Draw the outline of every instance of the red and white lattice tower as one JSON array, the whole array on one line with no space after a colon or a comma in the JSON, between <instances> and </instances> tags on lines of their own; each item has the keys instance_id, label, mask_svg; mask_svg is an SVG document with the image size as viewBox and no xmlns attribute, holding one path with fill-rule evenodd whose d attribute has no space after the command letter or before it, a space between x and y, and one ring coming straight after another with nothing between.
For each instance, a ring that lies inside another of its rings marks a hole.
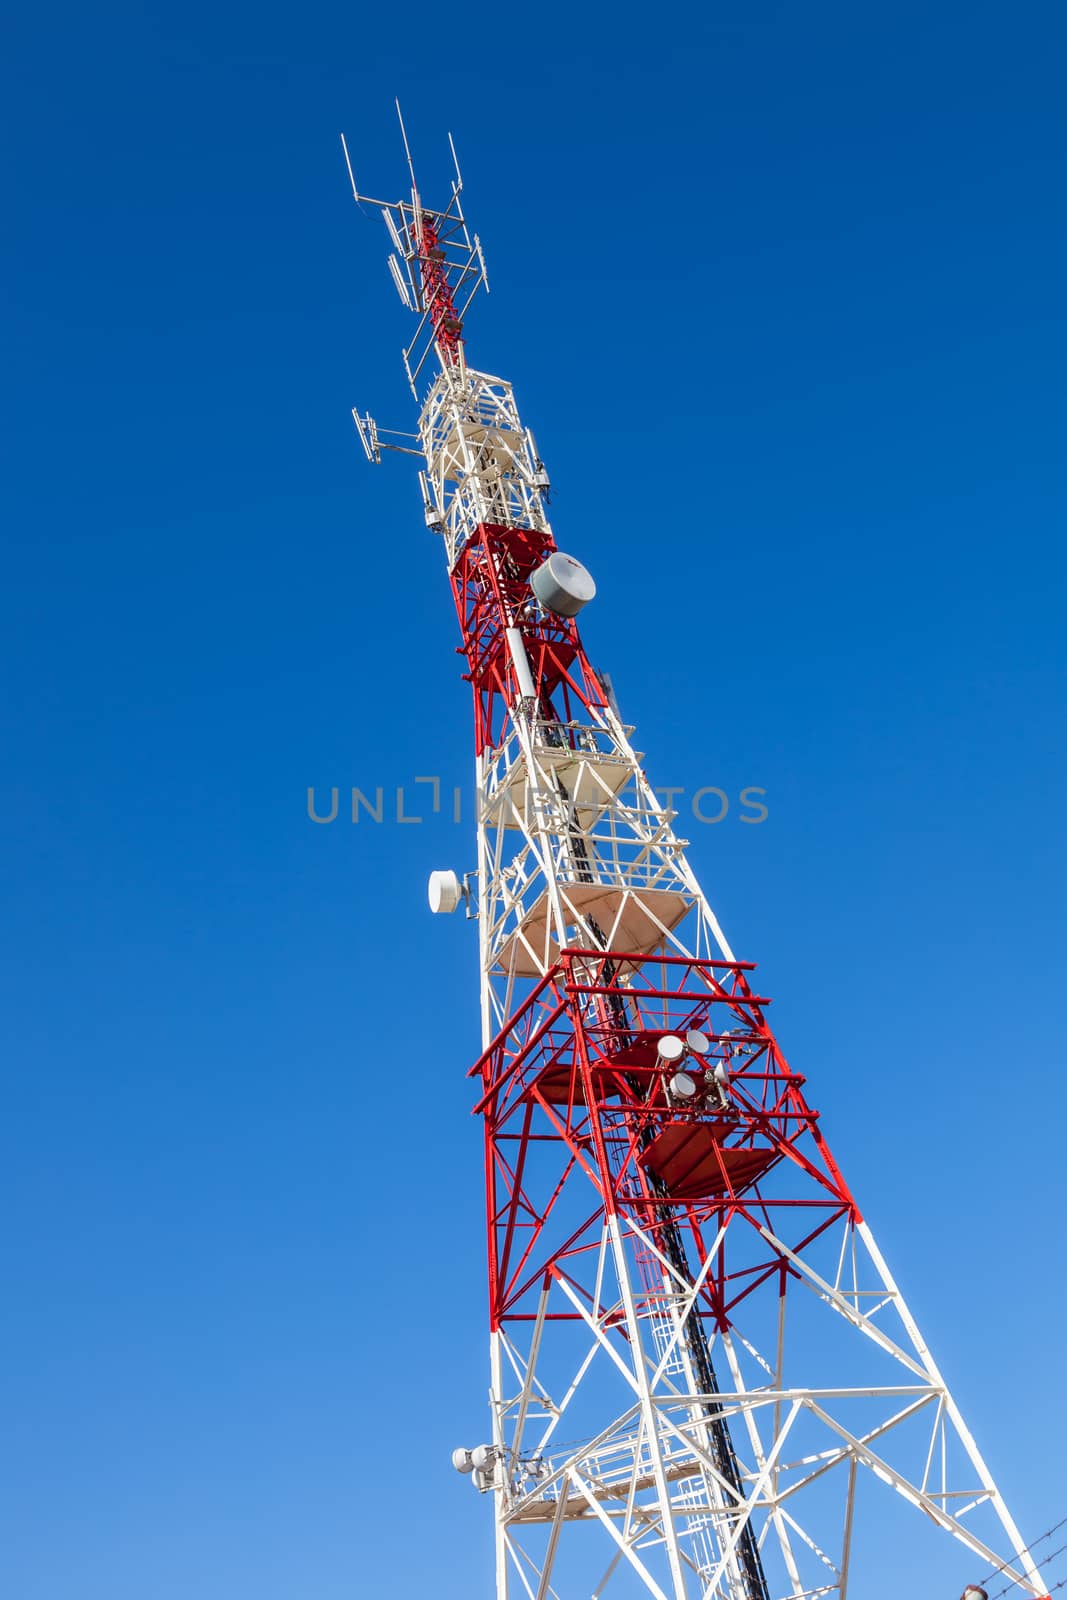
<instances>
[{"instance_id":1,"label":"red and white lattice tower","mask_svg":"<svg viewBox=\"0 0 1067 1600\"><path fill-rule=\"evenodd\" d=\"M853 1515L862 1485L914 1507L916 1533L932 1524L960 1542L970 1567L994 1567L1026 1597L1047 1593L1027 1549L821 1131L802 1076L785 1061L749 963L736 960L686 857L674 814L657 801L605 679L590 665L574 618L592 587L583 568L558 552L546 513L548 479L509 382L468 365L462 331L470 301L487 283L481 246L464 221L458 167L445 210L424 206L413 180L410 199L380 205L394 250L388 263L402 301L419 319L404 365L421 408L418 434L385 433L369 416L353 413L369 458L393 447L418 456L426 523L442 543L473 694L478 803L477 872L431 879L435 910L465 904L480 933L482 1055L470 1070L485 1146L491 1425L487 1442L453 1458L485 1495L495 1518L497 1600L580 1600L611 1590L673 1600L756 1600L893 1593L885 1562L866 1570Z\"/></svg>"}]
</instances>

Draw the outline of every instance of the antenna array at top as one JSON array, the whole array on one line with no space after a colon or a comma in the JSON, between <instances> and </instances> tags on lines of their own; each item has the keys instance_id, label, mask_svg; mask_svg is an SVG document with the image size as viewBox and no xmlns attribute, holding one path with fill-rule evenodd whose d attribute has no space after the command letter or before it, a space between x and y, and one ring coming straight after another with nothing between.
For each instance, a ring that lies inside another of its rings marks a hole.
<instances>
[{"instance_id":1,"label":"antenna array at top","mask_svg":"<svg viewBox=\"0 0 1067 1600\"><path fill-rule=\"evenodd\" d=\"M479 236L470 234L461 204L463 181L452 135L447 135L454 168L449 204L443 211L424 206L418 191L410 145L398 100L396 107L411 184L410 200L382 201L359 192L345 136L340 137L355 201L379 206L394 250L387 259L390 273L402 304L420 317L414 336L402 353L409 384L417 398L417 382L430 353L435 351L443 367L464 365L462 330L468 309L479 289L490 290Z\"/></svg>"}]
</instances>

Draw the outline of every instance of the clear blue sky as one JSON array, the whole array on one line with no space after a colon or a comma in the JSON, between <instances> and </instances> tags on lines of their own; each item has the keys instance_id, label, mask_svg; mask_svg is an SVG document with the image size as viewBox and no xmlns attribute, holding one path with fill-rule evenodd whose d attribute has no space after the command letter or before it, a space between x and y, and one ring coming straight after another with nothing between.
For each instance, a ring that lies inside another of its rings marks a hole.
<instances>
[{"instance_id":1,"label":"clear blue sky","mask_svg":"<svg viewBox=\"0 0 1067 1600\"><path fill-rule=\"evenodd\" d=\"M767 823L691 827L692 858L739 954L757 960L783 1042L1027 1533L1064 1516L1063 1176L1065 312L1063 10L1052 4L469 8L114 4L96 11L61 3L11 19L5 95L7 278L2 996L0 1591L11 1600L315 1600L384 1593L452 1600L488 1593L489 1520L446 1456L484 1431L485 1349L478 1138L463 1072L477 1044L473 931L425 913L426 871L471 863L471 825L314 826L305 789L469 781L469 712L439 546L425 533L408 464L365 467L347 411L356 402L399 428L414 425L397 355L409 325L384 272L385 235L352 206L337 139L343 127L371 193L400 194L404 177L390 99L400 93L430 197L455 132L494 290L470 325L471 359L511 377L553 476L556 537L595 571L601 591L585 630L660 783L767 789ZM956 1600L953 1563L912 1575L916 1600Z\"/></svg>"}]
</instances>

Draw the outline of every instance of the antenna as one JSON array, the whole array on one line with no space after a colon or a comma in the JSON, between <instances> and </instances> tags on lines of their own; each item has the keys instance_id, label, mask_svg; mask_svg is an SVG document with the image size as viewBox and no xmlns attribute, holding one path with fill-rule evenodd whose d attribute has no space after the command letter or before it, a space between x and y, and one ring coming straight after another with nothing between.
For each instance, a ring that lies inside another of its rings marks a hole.
<instances>
[{"instance_id":1,"label":"antenna","mask_svg":"<svg viewBox=\"0 0 1067 1600\"><path fill-rule=\"evenodd\" d=\"M400 298L405 307L409 310L415 310L408 288L401 273L396 256L391 253L388 258L388 265Z\"/></svg>"},{"instance_id":2,"label":"antenna","mask_svg":"<svg viewBox=\"0 0 1067 1600\"><path fill-rule=\"evenodd\" d=\"M459 194L463 188L463 182L452 134L448 132L448 140L456 173L456 193Z\"/></svg>"},{"instance_id":3,"label":"antenna","mask_svg":"<svg viewBox=\"0 0 1067 1600\"><path fill-rule=\"evenodd\" d=\"M358 193L352 165L343 131L340 136L347 169L352 189L354 200L359 203L360 197Z\"/></svg>"},{"instance_id":4,"label":"antenna","mask_svg":"<svg viewBox=\"0 0 1067 1600\"><path fill-rule=\"evenodd\" d=\"M460 197L464 182L452 133L447 134L455 175L450 184L451 196L442 210L425 211L418 191L410 142L398 95L394 101L411 184L410 199L383 201L358 191L346 138L342 133L342 146L354 199L362 206L379 206L396 256L386 263L403 305L420 318L412 341L404 352L405 369L413 392L426 359L436 351L443 367L464 366L463 329L468 310L479 290L489 290L484 254L478 236L469 232Z\"/></svg>"},{"instance_id":5,"label":"antenna","mask_svg":"<svg viewBox=\"0 0 1067 1600\"><path fill-rule=\"evenodd\" d=\"M395 104L406 156L411 181L413 200L418 204L417 189L411 153L398 97L395 97Z\"/></svg>"},{"instance_id":6,"label":"antenna","mask_svg":"<svg viewBox=\"0 0 1067 1600\"><path fill-rule=\"evenodd\" d=\"M398 254L406 259L410 253L402 241L388 207L382 207L382 214L392 241Z\"/></svg>"}]
</instances>

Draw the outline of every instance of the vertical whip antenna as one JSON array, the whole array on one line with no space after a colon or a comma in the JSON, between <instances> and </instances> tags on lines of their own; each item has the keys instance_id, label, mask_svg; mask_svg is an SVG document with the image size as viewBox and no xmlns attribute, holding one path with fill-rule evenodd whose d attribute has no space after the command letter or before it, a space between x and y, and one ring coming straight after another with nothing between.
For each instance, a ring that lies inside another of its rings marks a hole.
<instances>
[{"instance_id":1,"label":"vertical whip antenna","mask_svg":"<svg viewBox=\"0 0 1067 1600\"><path fill-rule=\"evenodd\" d=\"M460 194L463 188L463 182L453 137L449 130L448 139L456 175L455 189L455 193Z\"/></svg>"},{"instance_id":2,"label":"vertical whip antenna","mask_svg":"<svg viewBox=\"0 0 1067 1600\"><path fill-rule=\"evenodd\" d=\"M360 197L358 192L352 164L347 145L346 139L343 131L340 136L345 160L354 200L359 203Z\"/></svg>"},{"instance_id":3,"label":"vertical whip antenna","mask_svg":"<svg viewBox=\"0 0 1067 1600\"><path fill-rule=\"evenodd\" d=\"M413 205L418 209L418 194L411 152L398 96L395 97L395 105L404 147L411 183Z\"/></svg>"}]
</instances>

